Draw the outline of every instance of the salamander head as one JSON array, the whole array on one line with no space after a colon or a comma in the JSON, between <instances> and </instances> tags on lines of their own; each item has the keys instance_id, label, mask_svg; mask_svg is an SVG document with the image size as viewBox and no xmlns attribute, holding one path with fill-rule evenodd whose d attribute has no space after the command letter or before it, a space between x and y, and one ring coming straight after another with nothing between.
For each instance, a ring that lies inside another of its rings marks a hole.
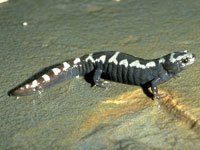
<instances>
[{"instance_id":1,"label":"salamander head","mask_svg":"<svg viewBox=\"0 0 200 150\"><path fill-rule=\"evenodd\" d=\"M181 71L187 67L188 66L189 66L194 63L196 58L194 54L190 53L186 50L182 52L176 52L169 54L165 56L164 57L166 61L165 61L163 65L166 70L170 73L175 73L175 74Z\"/></svg>"}]
</instances>

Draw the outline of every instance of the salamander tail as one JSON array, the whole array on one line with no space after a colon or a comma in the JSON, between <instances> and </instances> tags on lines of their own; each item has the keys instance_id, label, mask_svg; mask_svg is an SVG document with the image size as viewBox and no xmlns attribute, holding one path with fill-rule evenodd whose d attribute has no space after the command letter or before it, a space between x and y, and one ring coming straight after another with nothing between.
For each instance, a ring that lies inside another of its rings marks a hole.
<instances>
[{"instance_id":1,"label":"salamander tail","mask_svg":"<svg viewBox=\"0 0 200 150\"><path fill-rule=\"evenodd\" d=\"M40 93L44 90L50 88L56 84L63 82L64 80L68 80L74 77L79 75L79 64L74 65L74 63L72 62L63 62L63 63L55 65L45 68L41 71L37 73L27 80L23 82L23 83L12 89L8 92L8 95L11 96L24 96L31 95L36 93Z\"/></svg>"}]
</instances>

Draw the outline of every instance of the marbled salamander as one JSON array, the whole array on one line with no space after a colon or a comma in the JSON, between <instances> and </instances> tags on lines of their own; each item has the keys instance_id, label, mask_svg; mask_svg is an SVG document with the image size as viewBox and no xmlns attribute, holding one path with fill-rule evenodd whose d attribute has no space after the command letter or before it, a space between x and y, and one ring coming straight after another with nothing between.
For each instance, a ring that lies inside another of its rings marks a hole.
<instances>
[{"instance_id":1,"label":"marbled salamander","mask_svg":"<svg viewBox=\"0 0 200 150\"><path fill-rule=\"evenodd\" d=\"M14 96L21 96L30 95L34 93L43 91L43 90L53 86L53 85L61 82L64 80L68 80L74 77L79 76L83 76L89 73L93 72L93 80L96 86L104 87L104 83L100 80L101 76L109 80L118 82L126 84L136 85L147 88L151 87L153 98L159 99L160 97L158 93L158 85L165 82L169 80L188 66L194 63L195 59L195 55L186 51L180 52L174 52L157 59L153 59L149 60L136 57L128 54L115 51L106 51L98 52L87 55L67 61L61 63L48 68L41 74L37 75L31 79L24 83L9 91L8 94Z\"/></svg>"}]
</instances>

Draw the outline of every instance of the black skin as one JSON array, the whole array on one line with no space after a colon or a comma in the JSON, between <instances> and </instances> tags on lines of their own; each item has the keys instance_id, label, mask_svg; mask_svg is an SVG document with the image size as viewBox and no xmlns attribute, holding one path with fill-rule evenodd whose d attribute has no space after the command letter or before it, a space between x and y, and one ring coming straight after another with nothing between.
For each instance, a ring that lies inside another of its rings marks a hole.
<instances>
[{"instance_id":1,"label":"black skin","mask_svg":"<svg viewBox=\"0 0 200 150\"><path fill-rule=\"evenodd\" d=\"M183 71L182 70L177 62L173 63L172 64L169 60L169 55L164 56L167 62L163 63L159 63L159 59L150 60L146 60L132 56L122 53L118 54L117 61L119 62L125 58L127 58L129 62L132 62L136 60L139 60L141 64L145 64L153 60L156 64L156 66L154 67L144 69L133 67L126 67L128 68L122 67L124 68L120 70L121 65L116 65L113 63L109 63L108 60L115 54L113 53L100 53L102 52L93 54L93 59L99 58L100 55L106 55L108 57L103 65L101 62L99 62L95 63L93 78L94 84L97 86L101 87L105 87L105 84L101 81L101 77L106 79L111 80L118 82L135 85L138 85L142 87L145 94L153 99L160 99L160 95L158 93L158 85L159 85L175 77L175 75L181 71ZM119 79L119 75L118 70L122 71L122 75L125 74L127 75L127 72L133 72L123 79ZM149 86L151 89L152 93L148 90ZM130 78L135 78L133 82Z\"/></svg>"},{"instance_id":2,"label":"black skin","mask_svg":"<svg viewBox=\"0 0 200 150\"><path fill-rule=\"evenodd\" d=\"M134 85L141 86L145 94L150 97L154 99L158 99L161 97L158 93L158 85L159 85L173 78L180 72L184 69L187 63L189 58L183 60L179 60L172 63L170 59L171 54L166 55L162 57L165 61L160 63L161 58L155 59L148 60L140 58L124 53L118 53L117 58L111 59L117 53L114 51L105 51L101 52L97 52L91 55L85 55L79 58L82 60L74 65L74 60L66 61L70 66L67 70L63 71L58 75L52 74L52 68L60 68L62 71L63 63L54 65L47 68L41 71L23 83L8 92L8 95L13 96L24 96L33 94L41 90L47 89L65 80L68 80L78 75L87 76L88 74L92 75L92 79L95 85L101 87L105 87L104 83L101 80L101 78L106 79L117 82ZM29 86L31 88L26 88L26 83L31 84L35 79L39 84L40 82L39 86L33 89ZM188 54L187 52L174 52L174 58ZM51 82L43 82L42 75L48 74ZM131 62L139 61L139 66L130 66ZM145 67L148 63L152 64L153 61L154 65L149 67ZM120 64L122 62L126 59L126 63ZM147 89L151 88L152 93ZM99 59L103 57L106 59ZM195 57L192 53L191 56Z\"/></svg>"},{"instance_id":3,"label":"black skin","mask_svg":"<svg viewBox=\"0 0 200 150\"><path fill-rule=\"evenodd\" d=\"M149 78L154 78L152 81L150 81L140 85L143 89L144 93L145 93L150 97L153 99L160 99L160 95L158 93L158 88L157 86L169 80L175 76L173 75L163 71L164 72L160 74L160 77L155 76L156 77L152 76ZM105 73L103 69L98 68L94 70L93 80L96 86L97 86L105 88L106 87L105 85L103 81L102 83L101 76L103 72ZM148 91L149 86L150 88L151 86L152 94Z\"/></svg>"}]
</instances>

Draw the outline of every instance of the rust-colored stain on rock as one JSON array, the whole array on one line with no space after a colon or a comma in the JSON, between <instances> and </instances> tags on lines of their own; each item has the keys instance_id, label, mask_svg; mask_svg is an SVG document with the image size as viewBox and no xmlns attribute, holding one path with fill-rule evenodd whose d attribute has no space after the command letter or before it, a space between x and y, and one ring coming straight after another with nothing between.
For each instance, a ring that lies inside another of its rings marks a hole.
<instances>
[{"instance_id":1,"label":"rust-colored stain on rock","mask_svg":"<svg viewBox=\"0 0 200 150\"><path fill-rule=\"evenodd\" d=\"M169 95L162 100L157 102L161 105L160 106L164 107L164 109L166 109L168 113L170 113L175 116L186 122L188 125L198 133L200 133L200 122L199 118L191 113L192 108L190 108L190 107L183 104L180 103L182 102L179 102L181 98L177 97L173 97L170 95Z\"/></svg>"},{"instance_id":2,"label":"rust-colored stain on rock","mask_svg":"<svg viewBox=\"0 0 200 150\"><path fill-rule=\"evenodd\" d=\"M154 104L152 100L145 96L141 89L138 90L132 91L131 92L127 92L112 99L110 99L103 101L95 108L94 109L94 113L89 116L87 120L83 123L81 129L80 128L81 133L84 133L90 131L95 128L102 124L104 124L114 119L116 119L124 115L144 108L150 106Z\"/></svg>"},{"instance_id":3,"label":"rust-colored stain on rock","mask_svg":"<svg viewBox=\"0 0 200 150\"><path fill-rule=\"evenodd\" d=\"M146 107L154 106L159 104L162 108L166 109L168 113L170 113L174 116L175 116L188 123L194 129L199 132L200 127L200 123L197 117L196 117L190 113L189 108L182 104L176 102L178 102L180 98L176 97L173 97L168 91L160 90L160 94L165 95L164 99L153 101L149 98L145 96L141 89L137 89L139 90L131 91L127 92L114 98L103 101L91 112L93 112L84 122L81 126L80 130L79 130L81 134L87 133L91 131L104 124L109 123L109 121L114 120L125 115L129 113L134 112L141 110Z\"/></svg>"}]
</instances>

